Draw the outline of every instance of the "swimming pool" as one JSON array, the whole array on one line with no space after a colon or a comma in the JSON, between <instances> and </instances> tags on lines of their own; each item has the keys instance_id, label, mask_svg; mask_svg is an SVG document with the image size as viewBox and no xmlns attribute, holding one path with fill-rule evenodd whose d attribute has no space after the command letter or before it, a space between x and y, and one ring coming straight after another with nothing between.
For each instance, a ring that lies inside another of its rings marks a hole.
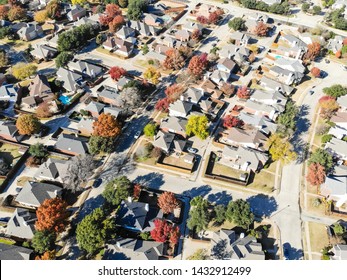
<instances>
[{"instance_id":1,"label":"swimming pool","mask_svg":"<svg viewBox=\"0 0 347 280\"><path fill-rule=\"evenodd\" d=\"M68 105L71 103L71 98L67 96L61 95L59 98L59 100L63 103L61 104Z\"/></svg>"},{"instance_id":2,"label":"swimming pool","mask_svg":"<svg viewBox=\"0 0 347 280\"><path fill-rule=\"evenodd\" d=\"M276 55L275 58L277 59L282 58L282 56Z\"/></svg>"}]
</instances>

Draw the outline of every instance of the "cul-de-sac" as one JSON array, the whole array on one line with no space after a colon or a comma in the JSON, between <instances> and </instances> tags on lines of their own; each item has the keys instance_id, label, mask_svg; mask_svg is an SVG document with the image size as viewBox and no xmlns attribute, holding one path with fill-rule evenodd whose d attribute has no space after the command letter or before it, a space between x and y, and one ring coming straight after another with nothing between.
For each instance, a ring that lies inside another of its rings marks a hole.
<instances>
[{"instance_id":1,"label":"cul-de-sac","mask_svg":"<svg viewBox=\"0 0 347 280\"><path fill-rule=\"evenodd\" d=\"M347 260L347 0L29 0L0 0L0 260Z\"/></svg>"}]
</instances>

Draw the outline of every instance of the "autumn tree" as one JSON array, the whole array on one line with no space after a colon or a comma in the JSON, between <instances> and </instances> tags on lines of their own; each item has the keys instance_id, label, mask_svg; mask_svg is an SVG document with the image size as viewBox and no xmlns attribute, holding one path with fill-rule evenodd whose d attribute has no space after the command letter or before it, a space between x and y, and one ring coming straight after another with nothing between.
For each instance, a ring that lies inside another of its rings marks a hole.
<instances>
[{"instance_id":1,"label":"autumn tree","mask_svg":"<svg viewBox=\"0 0 347 280\"><path fill-rule=\"evenodd\" d=\"M125 176L120 176L122 177L118 177L107 183L102 195L108 203L109 203L114 206L119 206L122 201L123 200L130 196L130 190L132 185L129 179Z\"/></svg>"},{"instance_id":2,"label":"autumn tree","mask_svg":"<svg viewBox=\"0 0 347 280\"><path fill-rule=\"evenodd\" d=\"M218 22L219 18L219 13L218 15L217 11L215 11L209 14L208 22L214 24L216 24Z\"/></svg>"},{"instance_id":3,"label":"autumn tree","mask_svg":"<svg viewBox=\"0 0 347 280\"><path fill-rule=\"evenodd\" d=\"M2 20L6 20L8 15L9 9L9 7L5 5L0 5L0 19Z\"/></svg>"},{"instance_id":4,"label":"autumn tree","mask_svg":"<svg viewBox=\"0 0 347 280\"><path fill-rule=\"evenodd\" d=\"M194 40L198 41L201 37L201 31L198 29L194 29L191 35L191 38Z\"/></svg>"},{"instance_id":5,"label":"autumn tree","mask_svg":"<svg viewBox=\"0 0 347 280\"><path fill-rule=\"evenodd\" d=\"M308 60L312 61L313 60L320 54L321 46L318 42L313 42L312 44L308 44L307 49L308 47L308 49L304 56L304 60Z\"/></svg>"},{"instance_id":6,"label":"autumn tree","mask_svg":"<svg viewBox=\"0 0 347 280\"><path fill-rule=\"evenodd\" d=\"M168 112L168 110L170 103L168 98L167 97L165 98L159 99L156 104L155 107L155 109L159 111Z\"/></svg>"},{"instance_id":7,"label":"autumn tree","mask_svg":"<svg viewBox=\"0 0 347 280\"><path fill-rule=\"evenodd\" d=\"M261 21L260 21L254 29L254 34L256 34L258 36L263 37L267 36L268 30L268 25Z\"/></svg>"},{"instance_id":8,"label":"autumn tree","mask_svg":"<svg viewBox=\"0 0 347 280\"><path fill-rule=\"evenodd\" d=\"M324 183L325 181L326 174L325 169L323 166L318 163L311 163L308 167L308 172L306 178L307 182L314 186L318 186Z\"/></svg>"},{"instance_id":9,"label":"autumn tree","mask_svg":"<svg viewBox=\"0 0 347 280\"><path fill-rule=\"evenodd\" d=\"M159 80L159 79L161 76L161 75L160 71L152 66L151 66L146 69L146 70L143 74L145 79L149 80L154 84L158 84Z\"/></svg>"},{"instance_id":10,"label":"autumn tree","mask_svg":"<svg viewBox=\"0 0 347 280\"><path fill-rule=\"evenodd\" d=\"M8 57L6 53L2 51L0 51L0 67L4 67L7 66L7 65L9 61Z\"/></svg>"},{"instance_id":11,"label":"autumn tree","mask_svg":"<svg viewBox=\"0 0 347 280\"><path fill-rule=\"evenodd\" d=\"M243 126L243 121L238 118L231 115L227 115L223 120L223 127L229 129L233 127L237 127L239 128Z\"/></svg>"},{"instance_id":12,"label":"autumn tree","mask_svg":"<svg viewBox=\"0 0 347 280\"><path fill-rule=\"evenodd\" d=\"M40 118L49 118L54 114L51 112L50 105L47 101L40 103L36 110L36 115Z\"/></svg>"},{"instance_id":13,"label":"autumn tree","mask_svg":"<svg viewBox=\"0 0 347 280\"><path fill-rule=\"evenodd\" d=\"M246 86L242 86L238 88L237 93L236 93L238 98L243 99L249 99L250 97L250 91Z\"/></svg>"},{"instance_id":14,"label":"autumn tree","mask_svg":"<svg viewBox=\"0 0 347 280\"><path fill-rule=\"evenodd\" d=\"M315 67L313 67L310 72L311 72L312 75L316 78L320 77L321 72L319 68Z\"/></svg>"},{"instance_id":15,"label":"autumn tree","mask_svg":"<svg viewBox=\"0 0 347 280\"><path fill-rule=\"evenodd\" d=\"M42 256L37 256L36 255L35 260L54 260L56 256L56 251L54 250L50 251L48 251L44 252Z\"/></svg>"},{"instance_id":16,"label":"autumn tree","mask_svg":"<svg viewBox=\"0 0 347 280\"><path fill-rule=\"evenodd\" d=\"M101 25L108 26L113 21L116 16L121 16L122 14L122 12L118 5L114 4L107 4L105 10L104 14L101 16L100 16L99 20L101 24Z\"/></svg>"},{"instance_id":17,"label":"autumn tree","mask_svg":"<svg viewBox=\"0 0 347 280\"><path fill-rule=\"evenodd\" d=\"M93 135L97 136L108 137L114 137L120 134L121 130L121 126L120 125L114 116L108 113L106 114L102 113L98 118L98 120L93 123Z\"/></svg>"},{"instance_id":18,"label":"autumn tree","mask_svg":"<svg viewBox=\"0 0 347 280\"><path fill-rule=\"evenodd\" d=\"M17 5L13 5L8 12L7 16L10 21L23 20L26 18L26 10L23 8Z\"/></svg>"},{"instance_id":19,"label":"autumn tree","mask_svg":"<svg viewBox=\"0 0 347 280\"><path fill-rule=\"evenodd\" d=\"M154 222L154 229L150 232L152 239L153 239L157 242L165 242L169 241L172 247L178 243L180 236L180 232L178 227L176 226L172 226L171 224L164 220L156 219Z\"/></svg>"},{"instance_id":20,"label":"autumn tree","mask_svg":"<svg viewBox=\"0 0 347 280\"><path fill-rule=\"evenodd\" d=\"M19 134L24 135L31 135L39 132L41 125L41 124L37 117L33 115L29 114L23 114L18 117L16 124Z\"/></svg>"},{"instance_id":21,"label":"autumn tree","mask_svg":"<svg viewBox=\"0 0 347 280\"><path fill-rule=\"evenodd\" d=\"M34 20L39 23L43 23L47 20L48 16L48 14L46 10L40 10L42 11L37 11L34 16Z\"/></svg>"},{"instance_id":22,"label":"autumn tree","mask_svg":"<svg viewBox=\"0 0 347 280\"><path fill-rule=\"evenodd\" d=\"M163 67L167 69L176 70L180 70L184 65L184 58L182 54L176 49L171 49L166 52L166 57L163 63Z\"/></svg>"},{"instance_id":23,"label":"autumn tree","mask_svg":"<svg viewBox=\"0 0 347 280\"><path fill-rule=\"evenodd\" d=\"M111 67L109 71L110 76L112 79L117 81L118 80L122 77L126 75L127 73L127 71L123 68L116 66L112 67Z\"/></svg>"},{"instance_id":24,"label":"autumn tree","mask_svg":"<svg viewBox=\"0 0 347 280\"><path fill-rule=\"evenodd\" d=\"M180 230L178 226L174 226L171 231L170 234L169 238L169 242L171 247L174 248L174 246L178 244L179 240L181 235Z\"/></svg>"},{"instance_id":25,"label":"autumn tree","mask_svg":"<svg viewBox=\"0 0 347 280\"><path fill-rule=\"evenodd\" d=\"M197 20L200 24L208 24L209 23L209 19L207 17L203 16L199 16L198 15Z\"/></svg>"},{"instance_id":26,"label":"autumn tree","mask_svg":"<svg viewBox=\"0 0 347 280\"><path fill-rule=\"evenodd\" d=\"M37 66L33 64L30 64L22 63L21 62L16 64L12 67L12 73L15 78L19 80L23 80L32 76L36 73L37 69Z\"/></svg>"},{"instance_id":27,"label":"autumn tree","mask_svg":"<svg viewBox=\"0 0 347 280\"><path fill-rule=\"evenodd\" d=\"M209 134L208 127L208 120L206 116L207 115L199 116L194 116L194 115L189 117L186 127L186 133L188 136L195 135L199 138L204 140L205 139L207 138Z\"/></svg>"},{"instance_id":28,"label":"autumn tree","mask_svg":"<svg viewBox=\"0 0 347 280\"><path fill-rule=\"evenodd\" d=\"M184 87L180 84L179 84L176 83L171 85L166 88L165 93L168 99L172 102L173 102L179 99L179 98L183 92L184 91Z\"/></svg>"},{"instance_id":29,"label":"autumn tree","mask_svg":"<svg viewBox=\"0 0 347 280\"><path fill-rule=\"evenodd\" d=\"M46 199L38 208L36 212L37 217L37 221L35 222L35 226L36 230L41 231L53 231L58 233L64 230L67 223L67 218L69 217L69 213L67 210L67 203L60 198L57 198L50 199Z\"/></svg>"},{"instance_id":30,"label":"autumn tree","mask_svg":"<svg viewBox=\"0 0 347 280\"><path fill-rule=\"evenodd\" d=\"M61 10L62 8L60 3L59 0L50 0L46 7L47 14L50 19L56 19L60 17L61 15Z\"/></svg>"},{"instance_id":31,"label":"autumn tree","mask_svg":"<svg viewBox=\"0 0 347 280\"><path fill-rule=\"evenodd\" d=\"M196 55L191 58L191 59L188 66L188 71L197 78L200 78L207 65L208 61L206 61L205 56L200 55Z\"/></svg>"},{"instance_id":32,"label":"autumn tree","mask_svg":"<svg viewBox=\"0 0 347 280\"><path fill-rule=\"evenodd\" d=\"M158 199L158 205L159 207L163 212L165 214L173 213L174 209L176 209L178 206L178 202L173 192L165 192L161 194Z\"/></svg>"},{"instance_id":33,"label":"autumn tree","mask_svg":"<svg viewBox=\"0 0 347 280\"><path fill-rule=\"evenodd\" d=\"M280 160L284 163L288 163L291 161L295 160L297 156L292 146L288 140L287 138L283 138L278 134L276 133L271 135L266 144L266 145L269 149L269 152L272 158L272 160L277 161L275 160Z\"/></svg>"},{"instance_id":34,"label":"autumn tree","mask_svg":"<svg viewBox=\"0 0 347 280\"><path fill-rule=\"evenodd\" d=\"M323 97L319 99L319 104L321 108L320 114L324 119L328 119L332 116L334 112L338 110L339 106L338 102L336 101L334 97L330 96L323 96Z\"/></svg>"},{"instance_id":35,"label":"autumn tree","mask_svg":"<svg viewBox=\"0 0 347 280\"><path fill-rule=\"evenodd\" d=\"M342 57L342 54L341 50L338 50L335 54L336 58L340 58L339 59Z\"/></svg>"},{"instance_id":36,"label":"autumn tree","mask_svg":"<svg viewBox=\"0 0 347 280\"><path fill-rule=\"evenodd\" d=\"M115 16L113 20L109 23L109 30L112 32L116 32L121 26L125 24L125 21L123 16L122 15L119 15Z\"/></svg>"},{"instance_id":37,"label":"autumn tree","mask_svg":"<svg viewBox=\"0 0 347 280\"><path fill-rule=\"evenodd\" d=\"M55 232L45 231L47 230L43 231L36 231L32 240L31 245L35 251L36 252L40 254L42 254L45 252L53 249L54 244L56 237L56 236Z\"/></svg>"}]
</instances>

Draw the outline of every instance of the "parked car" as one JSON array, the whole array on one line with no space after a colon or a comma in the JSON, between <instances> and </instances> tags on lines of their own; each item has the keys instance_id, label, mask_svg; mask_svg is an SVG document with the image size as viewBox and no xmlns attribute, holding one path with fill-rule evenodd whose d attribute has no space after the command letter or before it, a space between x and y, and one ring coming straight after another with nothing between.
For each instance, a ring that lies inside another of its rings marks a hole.
<instances>
[{"instance_id":1,"label":"parked car","mask_svg":"<svg viewBox=\"0 0 347 280\"><path fill-rule=\"evenodd\" d=\"M95 179L92 185L93 188L96 188L100 186L102 182L102 179L100 178L96 178L98 179Z\"/></svg>"},{"instance_id":2,"label":"parked car","mask_svg":"<svg viewBox=\"0 0 347 280\"><path fill-rule=\"evenodd\" d=\"M341 65L341 68L345 71L347 71L347 66L343 65Z\"/></svg>"},{"instance_id":3,"label":"parked car","mask_svg":"<svg viewBox=\"0 0 347 280\"><path fill-rule=\"evenodd\" d=\"M325 59L325 63L329 64L330 62L330 60L329 59Z\"/></svg>"},{"instance_id":4,"label":"parked car","mask_svg":"<svg viewBox=\"0 0 347 280\"><path fill-rule=\"evenodd\" d=\"M137 139L141 136L142 132L140 131L139 131L135 133L134 138Z\"/></svg>"},{"instance_id":5,"label":"parked car","mask_svg":"<svg viewBox=\"0 0 347 280\"><path fill-rule=\"evenodd\" d=\"M312 95L314 94L314 90L310 90L309 92L311 96Z\"/></svg>"},{"instance_id":6,"label":"parked car","mask_svg":"<svg viewBox=\"0 0 347 280\"><path fill-rule=\"evenodd\" d=\"M194 154L198 152L198 149L191 147L189 147L188 146L187 151Z\"/></svg>"}]
</instances>

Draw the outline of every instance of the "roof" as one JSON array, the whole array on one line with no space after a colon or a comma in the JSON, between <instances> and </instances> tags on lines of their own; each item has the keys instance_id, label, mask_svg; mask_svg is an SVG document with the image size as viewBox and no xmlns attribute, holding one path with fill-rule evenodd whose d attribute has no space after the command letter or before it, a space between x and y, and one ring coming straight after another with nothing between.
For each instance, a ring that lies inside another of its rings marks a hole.
<instances>
[{"instance_id":1,"label":"roof","mask_svg":"<svg viewBox=\"0 0 347 280\"><path fill-rule=\"evenodd\" d=\"M117 89L112 87L105 86L103 90L99 93L98 94L99 97L103 97L109 99L117 101L120 104L122 104L122 99L121 101L120 95Z\"/></svg>"},{"instance_id":2,"label":"roof","mask_svg":"<svg viewBox=\"0 0 347 280\"><path fill-rule=\"evenodd\" d=\"M265 113L270 114L276 111L276 109L272 106L262 103L248 99L245 105L245 108L248 108L253 110L257 112L261 112Z\"/></svg>"},{"instance_id":3,"label":"roof","mask_svg":"<svg viewBox=\"0 0 347 280\"><path fill-rule=\"evenodd\" d=\"M42 27L39 25L35 23L31 23L24 26L18 30L19 35L21 36L28 35L35 31L41 33L42 31Z\"/></svg>"},{"instance_id":4,"label":"roof","mask_svg":"<svg viewBox=\"0 0 347 280\"><path fill-rule=\"evenodd\" d=\"M135 33L135 29L125 26L122 26L122 28L116 32L116 35L119 36L126 38L130 37L131 36Z\"/></svg>"},{"instance_id":5,"label":"roof","mask_svg":"<svg viewBox=\"0 0 347 280\"><path fill-rule=\"evenodd\" d=\"M34 79L32 81L29 86L30 95L32 96L37 95L41 96L43 94L52 93L49 83L46 76L42 75L36 75Z\"/></svg>"},{"instance_id":6,"label":"roof","mask_svg":"<svg viewBox=\"0 0 347 280\"><path fill-rule=\"evenodd\" d=\"M14 122L12 121L4 121L0 120L0 135L4 135L13 137L17 134L18 130Z\"/></svg>"},{"instance_id":7,"label":"roof","mask_svg":"<svg viewBox=\"0 0 347 280\"><path fill-rule=\"evenodd\" d=\"M254 100L261 101L272 100L277 103L282 105L285 106L287 102L287 98L282 94L280 92L274 91L269 91L255 90L252 94L250 98Z\"/></svg>"},{"instance_id":8,"label":"roof","mask_svg":"<svg viewBox=\"0 0 347 280\"><path fill-rule=\"evenodd\" d=\"M91 133L93 132L93 126L94 120L90 118L82 118L78 124L77 123L77 128L80 130L86 130Z\"/></svg>"},{"instance_id":9,"label":"roof","mask_svg":"<svg viewBox=\"0 0 347 280\"><path fill-rule=\"evenodd\" d=\"M259 129L265 133L267 134L276 132L277 128L277 124L274 123L265 117L263 116L255 115L246 113L242 111L238 116L238 118L244 122L246 124L252 125L253 126Z\"/></svg>"},{"instance_id":10,"label":"roof","mask_svg":"<svg viewBox=\"0 0 347 280\"><path fill-rule=\"evenodd\" d=\"M195 22L190 21L186 21L182 26L182 29L185 30L192 31L197 29L201 31L204 27L200 24Z\"/></svg>"},{"instance_id":11,"label":"roof","mask_svg":"<svg viewBox=\"0 0 347 280\"><path fill-rule=\"evenodd\" d=\"M67 69L60 67L57 72L57 76L59 77L56 79L63 82L63 86L66 90L71 91L76 91L80 85L81 79L82 81L82 77L81 75Z\"/></svg>"},{"instance_id":12,"label":"roof","mask_svg":"<svg viewBox=\"0 0 347 280\"><path fill-rule=\"evenodd\" d=\"M133 80L134 79L132 79L128 77L124 76L120 78L117 82L117 86L119 87L123 87L129 82Z\"/></svg>"},{"instance_id":13,"label":"roof","mask_svg":"<svg viewBox=\"0 0 347 280\"><path fill-rule=\"evenodd\" d=\"M332 122L337 124L342 123L347 123L347 112L343 112L339 111L338 112L334 114L330 120Z\"/></svg>"},{"instance_id":14,"label":"roof","mask_svg":"<svg viewBox=\"0 0 347 280\"><path fill-rule=\"evenodd\" d=\"M5 84L0 87L0 100L9 99L13 96L17 96L17 91L16 87L12 84Z\"/></svg>"},{"instance_id":15,"label":"roof","mask_svg":"<svg viewBox=\"0 0 347 280\"><path fill-rule=\"evenodd\" d=\"M230 75L231 74L223 71L217 70L216 70L214 71L213 72L210 77L213 80L215 80L219 82L223 81L225 82L229 79Z\"/></svg>"},{"instance_id":16,"label":"roof","mask_svg":"<svg viewBox=\"0 0 347 280\"><path fill-rule=\"evenodd\" d=\"M175 34L175 38L180 40L184 39L182 40L188 40L190 37L190 32L187 30L177 30L177 32Z\"/></svg>"},{"instance_id":17,"label":"roof","mask_svg":"<svg viewBox=\"0 0 347 280\"><path fill-rule=\"evenodd\" d=\"M330 150L337 154L345 157L346 155L347 157L347 142L340 139L334 138L332 138L327 144L326 142L325 148L328 150Z\"/></svg>"},{"instance_id":18,"label":"roof","mask_svg":"<svg viewBox=\"0 0 347 280\"><path fill-rule=\"evenodd\" d=\"M37 44L34 48L30 53L34 56L38 58L45 59L49 56L50 53L56 54L57 52L58 51L54 48L47 45L41 44Z\"/></svg>"},{"instance_id":19,"label":"roof","mask_svg":"<svg viewBox=\"0 0 347 280\"><path fill-rule=\"evenodd\" d=\"M249 143L258 144L265 142L268 138L257 129L252 129L244 130L234 127L229 130L229 132L228 139L236 143L241 143L239 144L245 143L245 144Z\"/></svg>"},{"instance_id":20,"label":"roof","mask_svg":"<svg viewBox=\"0 0 347 280\"><path fill-rule=\"evenodd\" d=\"M151 51L147 53L146 56L147 59L152 59L160 61L158 62L162 62L166 59L166 55L163 55L163 54Z\"/></svg>"},{"instance_id":21,"label":"roof","mask_svg":"<svg viewBox=\"0 0 347 280\"><path fill-rule=\"evenodd\" d=\"M338 176L331 175L327 176L325 181L323 185L321 187L321 193L324 195L329 196L327 195L334 196L343 196L347 195L347 176Z\"/></svg>"},{"instance_id":22,"label":"roof","mask_svg":"<svg viewBox=\"0 0 347 280\"><path fill-rule=\"evenodd\" d=\"M275 66L276 65L279 66L284 69L290 70L294 72L304 73L306 69L305 66L303 66L302 62L296 59L289 59L282 57L279 58L274 61Z\"/></svg>"},{"instance_id":23,"label":"roof","mask_svg":"<svg viewBox=\"0 0 347 280\"><path fill-rule=\"evenodd\" d=\"M85 109L85 110L93 113L94 112L98 113L99 115L103 109L104 109L105 105L101 103L93 101L91 101L87 106Z\"/></svg>"},{"instance_id":24,"label":"roof","mask_svg":"<svg viewBox=\"0 0 347 280\"><path fill-rule=\"evenodd\" d=\"M83 15L83 11L85 15L86 11L83 7L79 6L81 5L75 4L77 5L73 5L71 8L70 12L68 12L68 15L73 16L76 14L80 13L81 11Z\"/></svg>"},{"instance_id":25,"label":"roof","mask_svg":"<svg viewBox=\"0 0 347 280\"><path fill-rule=\"evenodd\" d=\"M168 117L161 120L160 128L162 129L165 128L169 129L175 132L183 133L185 134L186 127L187 123L187 120L182 118L176 117L172 116L174 117Z\"/></svg>"},{"instance_id":26,"label":"roof","mask_svg":"<svg viewBox=\"0 0 347 280\"><path fill-rule=\"evenodd\" d=\"M250 50L243 46L237 46L233 44L228 44L228 45L224 47L219 51L219 55L222 59L224 57L228 57L230 58L236 55L236 54L248 57L250 54Z\"/></svg>"},{"instance_id":27,"label":"roof","mask_svg":"<svg viewBox=\"0 0 347 280\"><path fill-rule=\"evenodd\" d=\"M183 94L184 98L185 96L186 101L189 101L194 103L198 103L200 100L204 95L204 91L200 89L192 87L189 87Z\"/></svg>"},{"instance_id":28,"label":"roof","mask_svg":"<svg viewBox=\"0 0 347 280\"><path fill-rule=\"evenodd\" d=\"M112 115L117 119L119 115L122 111L120 108L114 107L105 107L104 109L104 113L106 114L108 113Z\"/></svg>"},{"instance_id":29,"label":"roof","mask_svg":"<svg viewBox=\"0 0 347 280\"><path fill-rule=\"evenodd\" d=\"M8 235L17 237L25 239L32 239L34 234L34 225L37 218L36 219L36 214L32 213L27 210L20 208L16 208L12 216L7 224L6 233Z\"/></svg>"},{"instance_id":30,"label":"roof","mask_svg":"<svg viewBox=\"0 0 347 280\"><path fill-rule=\"evenodd\" d=\"M241 40L246 42L250 41L248 40L251 38L244 33L239 31L237 31L233 32L230 36L230 39L234 40L238 40L242 41Z\"/></svg>"},{"instance_id":31,"label":"roof","mask_svg":"<svg viewBox=\"0 0 347 280\"><path fill-rule=\"evenodd\" d=\"M69 163L67 160L63 160L48 158L48 160L42 164L40 166L36 173L35 173L34 177L36 177L54 180L58 180L60 177L61 181L66 175L67 170L69 165Z\"/></svg>"},{"instance_id":32,"label":"roof","mask_svg":"<svg viewBox=\"0 0 347 280\"><path fill-rule=\"evenodd\" d=\"M160 148L163 150L168 152L170 150L175 137L175 135L171 133L167 133L160 131L159 130L157 134L155 137L153 142L153 146Z\"/></svg>"},{"instance_id":33,"label":"roof","mask_svg":"<svg viewBox=\"0 0 347 280\"><path fill-rule=\"evenodd\" d=\"M56 185L45 183L38 182L28 181L24 186L17 196L15 200L19 203L27 205L34 207L38 207L45 201L43 200L55 198L58 196L62 189Z\"/></svg>"},{"instance_id":34,"label":"roof","mask_svg":"<svg viewBox=\"0 0 347 280\"><path fill-rule=\"evenodd\" d=\"M335 260L347 260L347 245L341 244L337 244L333 246L332 251L334 254L334 256L330 258L332 259Z\"/></svg>"},{"instance_id":35,"label":"roof","mask_svg":"<svg viewBox=\"0 0 347 280\"><path fill-rule=\"evenodd\" d=\"M230 59L226 57L227 58L222 58L218 60L218 64L221 65L222 65L228 69L230 71L231 71L235 68L236 64L235 62Z\"/></svg>"},{"instance_id":36,"label":"roof","mask_svg":"<svg viewBox=\"0 0 347 280\"><path fill-rule=\"evenodd\" d=\"M295 71L283 68L279 66L274 66L270 68L270 71L272 71L276 73L278 75L286 76L287 77L293 75L295 79L301 81L301 80L305 75L302 73L298 71Z\"/></svg>"},{"instance_id":37,"label":"roof","mask_svg":"<svg viewBox=\"0 0 347 280\"><path fill-rule=\"evenodd\" d=\"M26 248L18 246L13 245L9 245L2 243L0 243L0 260L29 260L31 255L33 252L33 250Z\"/></svg>"},{"instance_id":38,"label":"roof","mask_svg":"<svg viewBox=\"0 0 347 280\"><path fill-rule=\"evenodd\" d=\"M342 96L338 98L337 97L337 101L341 107L343 107L347 108L347 95L343 95L345 96Z\"/></svg>"},{"instance_id":39,"label":"roof","mask_svg":"<svg viewBox=\"0 0 347 280\"><path fill-rule=\"evenodd\" d=\"M59 150L66 151L80 155L85 155L87 152L87 148L86 143L75 137L70 135L65 134L61 134L58 139L58 140L55 145L55 148Z\"/></svg>"},{"instance_id":40,"label":"roof","mask_svg":"<svg viewBox=\"0 0 347 280\"><path fill-rule=\"evenodd\" d=\"M68 63L68 67L69 69L77 71L90 77L97 75L102 72L102 68L101 67L94 64L89 63L85 61L77 60L76 62L72 61Z\"/></svg>"},{"instance_id":41,"label":"roof","mask_svg":"<svg viewBox=\"0 0 347 280\"><path fill-rule=\"evenodd\" d=\"M194 105L189 102L178 100L169 105L169 110L171 114L171 111L175 111L185 115L186 117L192 109L193 106Z\"/></svg>"},{"instance_id":42,"label":"roof","mask_svg":"<svg viewBox=\"0 0 347 280\"><path fill-rule=\"evenodd\" d=\"M293 45L295 45L299 47L303 47L306 48L307 46L307 44L297 37L293 35L289 34L285 34L281 36L281 38L289 42Z\"/></svg>"},{"instance_id":43,"label":"roof","mask_svg":"<svg viewBox=\"0 0 347 280\"><path fill-rule=\"evenodd\" d=\"M292 87L271 79L265 76L263 76L260 81L260 83L271 89L275 91L279 91L284 93L288 95L291 94L294 89L293 87Z\"/></svg>"}]
</instances>

